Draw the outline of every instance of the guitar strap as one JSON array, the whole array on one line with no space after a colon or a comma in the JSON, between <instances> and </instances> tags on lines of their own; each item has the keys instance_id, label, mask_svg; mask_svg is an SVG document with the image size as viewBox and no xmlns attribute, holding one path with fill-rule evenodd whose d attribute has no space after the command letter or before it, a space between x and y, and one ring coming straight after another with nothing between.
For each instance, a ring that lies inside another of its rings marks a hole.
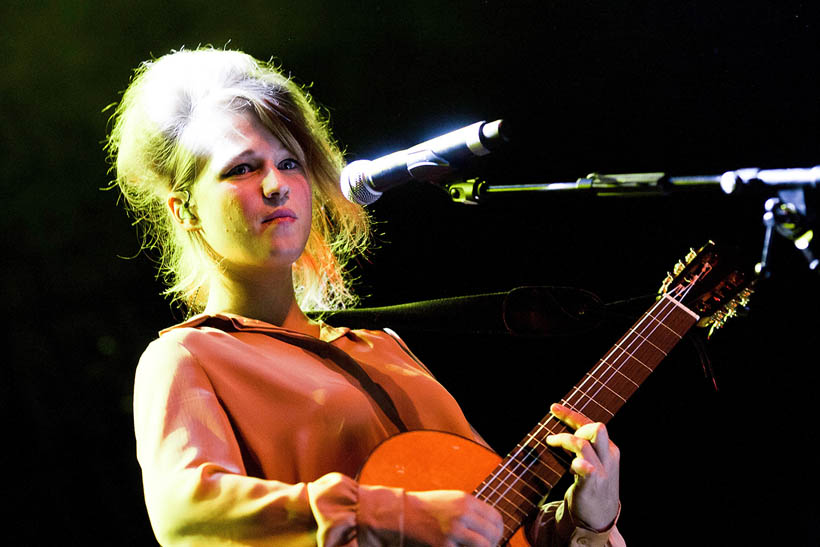
<instances>
[{"instance_id":1,"label":"guitar strap","mask_svg":"<svg viewBox=\"0 0 820 547\"><path fill-rule=\"evenodd\" d=\"M331 344L315 338L306 336L244 327L240 329L229 319L210 316L201 325L212 327L227 332L251 332L265 335L291 345L298 347L314 354L323 359L328 359L332 361L340 368L355 378L363 389L379 406L385 415L390 419L400 432L409 431L399 415L396 406L384 388L370 377L357 361L342 350Z\"/></svg>"}]
</instances>

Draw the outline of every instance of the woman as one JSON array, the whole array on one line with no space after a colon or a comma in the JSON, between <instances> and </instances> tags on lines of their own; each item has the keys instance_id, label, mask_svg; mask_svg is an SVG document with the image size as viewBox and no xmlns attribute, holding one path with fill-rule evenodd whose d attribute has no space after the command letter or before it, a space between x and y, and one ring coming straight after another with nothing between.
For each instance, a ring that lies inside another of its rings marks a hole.
<instances>
[{"instance_id":1,"label":"woman","mask_svg":"<svg viewBox=\"0 0 820 547\"><path fill-rule=\"evenodd\" d=\"M116 111L108 146L124 198L146 235L146 245L158 249L170 296L198 315L165 331L147 347L136 372L134 406L138 453L149 516L158 539L164 545L373 544L494 545L503 533L499 511L463 491L412 491L357 483L353 478L370 451L385 438L403 429L438 429L480 441L454 401L393 333L336 328L308 318L303 310L339 308L354 301L343 272L345 260L366 247L370 228L365 211L343 199L337 185L343 159L306 93L272 66L240 52L203 49L177 52L141 65ZM614 527L618 512L618 453L603 426L556 405L552 412L578 431L553 437L548 441L575 454L576 481L562 504L549 504L527 528L532 540L540 545L567 544L579 538L602 545L623 542Z\"/></svg>"}]
</instances>

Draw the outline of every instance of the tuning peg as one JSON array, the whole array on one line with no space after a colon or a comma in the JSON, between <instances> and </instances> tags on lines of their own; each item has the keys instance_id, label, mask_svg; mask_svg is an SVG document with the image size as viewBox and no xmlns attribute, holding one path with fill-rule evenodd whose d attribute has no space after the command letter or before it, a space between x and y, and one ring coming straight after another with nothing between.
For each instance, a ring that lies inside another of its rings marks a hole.
<instances>
[{"instance_id":1,"label":"tuning peg","mask_svg":"<svg viewBox=\"0 0 820 547\"><path fill-rule=\"evenodd\" d=\"M698 254L699 253L692 248L691 247L689 253L685 256L685 260L687 264L691 263L697 256Z\"/></svg>"},{"instance_id":2,"label":"tuning peg","mask_svg":"<svg viewBox=\"0 0 820 547\"><path fill-rule=\"evenodd\" d=\"M668 290L670 286L674 279L673 275L671 273L667 273L667 275L664 279L658 291L658 294L661 295L665 294Z\"/></svg>"},{"instance_id":3,"label":"tuning peg","mask_svg":"<svg viewBox=\"0 0 820 547\"><path fill-rule=\"evenodd\" d=\"M709 318L702 320L702 326L709 326L709 330L706 338L710 338L713 333L724 326L729 319L740 316L745 316L748 312L748 306L750 298L754 291L754 282L739 292L735 297Z\"/></svg>"}]
</instances>

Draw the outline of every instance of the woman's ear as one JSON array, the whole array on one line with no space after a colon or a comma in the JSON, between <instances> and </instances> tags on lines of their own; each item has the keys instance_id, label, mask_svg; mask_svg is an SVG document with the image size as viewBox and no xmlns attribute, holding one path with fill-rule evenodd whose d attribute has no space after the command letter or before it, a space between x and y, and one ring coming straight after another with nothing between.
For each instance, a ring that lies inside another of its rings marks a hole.
<instances>
[{"instance_id":1,"label":"woman's ear","mask_svg":"<svg viewBox=\"0 0 820 547\"><path fill-rule=\"evenodd\" d=\"M166 203L173 217L177 223L181 225L184 230L196 230L200 229L200 224L198 219L191 209L190 198L190 193L187 191L178 191L169 193Z\"/></svg>"}]
</instances>

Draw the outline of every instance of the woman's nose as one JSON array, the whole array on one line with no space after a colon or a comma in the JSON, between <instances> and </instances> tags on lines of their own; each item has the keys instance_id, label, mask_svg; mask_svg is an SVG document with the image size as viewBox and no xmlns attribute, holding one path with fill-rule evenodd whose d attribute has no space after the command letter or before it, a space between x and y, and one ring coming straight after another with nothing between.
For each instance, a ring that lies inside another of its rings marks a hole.
<instances>
[{"instance_id":1,"label":"woman's nose","mask_svg":"<svg viewBox=\"0 0 820 547\"><path fill-rule=\"evenodd\" d=\"M285 177L281 176L276 168L270 168L262 183L262 191L264 198L273 201L276 206L284 204L287 200L289 196L289 188Z\"/></svg>"}]
</instances>

